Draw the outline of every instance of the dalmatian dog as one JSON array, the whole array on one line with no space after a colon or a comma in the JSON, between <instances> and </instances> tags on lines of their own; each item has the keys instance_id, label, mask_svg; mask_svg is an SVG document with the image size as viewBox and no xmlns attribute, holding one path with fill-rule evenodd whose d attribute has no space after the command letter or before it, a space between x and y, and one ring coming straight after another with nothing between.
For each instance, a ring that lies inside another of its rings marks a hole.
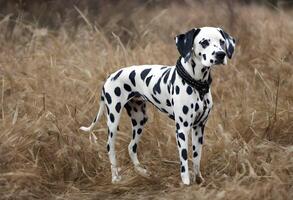
<instances>
[{"instance_id":1,"label":"dalmatian dog","mask_svg":"<svg viewBox=\"0 0 293 200\"><path fill-rule=\"evenodd\" d=\"M115 154L115 140L117 133L117 129L123 106L125 108L132 122L132 138L128 148L129 154L136 171L141 174L147 176L149 175L148 171L141 165L137 157L138 145L143 132L143 128L148 119L146 111L146 101L150 102L157 108L175 121L176 133L176 137L180 160L180 171L183 184L190 185L190 178L188 164L188 137L190 132L192 141L192 156L194 175L193 180L200 184L203 180L200 170L200 164L204 132L206 123L213 104L210 87L212 82L211 71L215 65L226 64L227 58L231 59L235 46L235 40L220 28L208 27L196 28L175 37L176 45L180 55L175 66L153 65L147 65L133 66L120 69L109 76L102 89L100 107L97 115L89 127L80 127L81 130L89 132L93 129L99 118L102 114L105 107L107 111L107 118L108 136L107 149L111 165L112 179L112 184L121 180Z\"/></svg>"}]
</instances>

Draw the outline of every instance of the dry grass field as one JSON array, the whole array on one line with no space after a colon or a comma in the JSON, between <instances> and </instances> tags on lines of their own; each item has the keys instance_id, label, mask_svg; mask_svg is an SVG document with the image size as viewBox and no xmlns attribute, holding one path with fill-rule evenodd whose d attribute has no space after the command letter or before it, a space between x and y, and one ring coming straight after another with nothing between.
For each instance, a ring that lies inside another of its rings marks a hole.
<instances>
[{"instance_id":1,"label":"dry grass field","mask_svg":"<svg viewBox=\"0 0 293 200\"><path fill-rule=\"evenodd\" d=\"M8 17L2 16L0 23L0 193L0 199L183 199L235 199L239 200L254 199L293 199L293 12L254 5L218 4L214 1L207 3L189 3L183 6L173 3L157 7L140 6L127 11L127 6L119 10L105 9L94 23L88 19L85 11L74 10L82 22L72 30L69 25L73 19L69 19L58 29L41 28L34 22L17 19L13 32L8 38L9 26ZM104 116L93 132L98 138L96 144L90 142L87 134L78 130L81 125L89 125L98 109L99 97L103 82L109 74L124 66L139 64L160 64L173 65L179 56L173 39L175 35L194 27L214 26L221 27L237 39L236 54L227 66L218 66L213 71L212 91L214 102L214 107L207 124L202 159L202 172L206 182L202 185L193 184L187 187L180 186L179 160L174 131L174 122L149 104L148 109L149 118L138 151L139 160L152 172L152 177L147 179L136 174L128 156L127 147L131 137L130 122L125 112L121 120L117 143L117 154L122 171L123 181L115 186L111 184L110 166L106 151L107 130Z\"/></svg>"}]
</instances>

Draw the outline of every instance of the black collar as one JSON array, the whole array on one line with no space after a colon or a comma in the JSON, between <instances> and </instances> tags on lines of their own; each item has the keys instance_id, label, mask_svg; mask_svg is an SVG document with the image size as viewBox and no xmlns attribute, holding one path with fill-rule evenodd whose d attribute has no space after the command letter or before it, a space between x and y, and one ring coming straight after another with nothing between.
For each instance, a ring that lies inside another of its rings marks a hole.
<instances>
[{"instance_id":1,"label":"black collar","mask_svg":"<svg viewBox=\"0 0 293 200\"><path fill-rule=\"evenodd\" d=\"M176 65L176 69L179 76L192 87L198 91L201 99L203 99L203 97L207 92L208 94L209 90L212 80L211 76L209 74L208 80L203 82L198 80L193 79L190 75L184 68L181 63L181 57L178 58Z\"/></svg>"}]
</instances>

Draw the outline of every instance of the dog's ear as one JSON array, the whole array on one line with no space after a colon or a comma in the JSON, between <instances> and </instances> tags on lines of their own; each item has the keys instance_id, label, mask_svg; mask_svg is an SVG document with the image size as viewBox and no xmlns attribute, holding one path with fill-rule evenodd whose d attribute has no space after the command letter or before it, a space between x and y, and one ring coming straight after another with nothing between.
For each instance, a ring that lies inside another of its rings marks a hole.
<instances>
[{"instance_id":1,"label":"dog's ear","mask_svg":"<svg viewBox=\"0 0 293 200\"><path fill-rule=\"evenodd\" d=\"M218 29L225 41L225 50L227 55L229 59L231 59L234 52L235 44L235 39L227 33L221 29L220 28Z\"/></svg>"},{"instance_id":2,"label":"dog's ear","mask_svg":"<svg viewBox=\"0 0 293 200\"><path fill-rule=\"evenodd\" d=\"M185 62L187 62L191 56L192 55L191 52L193 48L194 39L196 36L200 31L200 29L195 28L189 31L184 34L181 34L175 37L176 45L179 52L182 57L184 58Z\"/></svg>"}]
</instances>

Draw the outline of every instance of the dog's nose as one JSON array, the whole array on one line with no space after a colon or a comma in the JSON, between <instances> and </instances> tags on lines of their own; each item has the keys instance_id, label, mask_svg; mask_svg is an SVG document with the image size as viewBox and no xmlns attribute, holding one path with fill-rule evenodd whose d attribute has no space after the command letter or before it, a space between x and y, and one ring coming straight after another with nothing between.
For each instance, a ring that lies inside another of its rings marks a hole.
<instances>
[{"instance_id":1,"label":"dog's nose","mask_svg":"<svg viewBox=\"0 0 293 200\"><path fill-rule=\"evenodd\" d=\"M227 54L223 51L219 51L217 52L216 53L216 59L219 60L224 60L224 59L226 55Z\"/></svg>"}]
</instances>

